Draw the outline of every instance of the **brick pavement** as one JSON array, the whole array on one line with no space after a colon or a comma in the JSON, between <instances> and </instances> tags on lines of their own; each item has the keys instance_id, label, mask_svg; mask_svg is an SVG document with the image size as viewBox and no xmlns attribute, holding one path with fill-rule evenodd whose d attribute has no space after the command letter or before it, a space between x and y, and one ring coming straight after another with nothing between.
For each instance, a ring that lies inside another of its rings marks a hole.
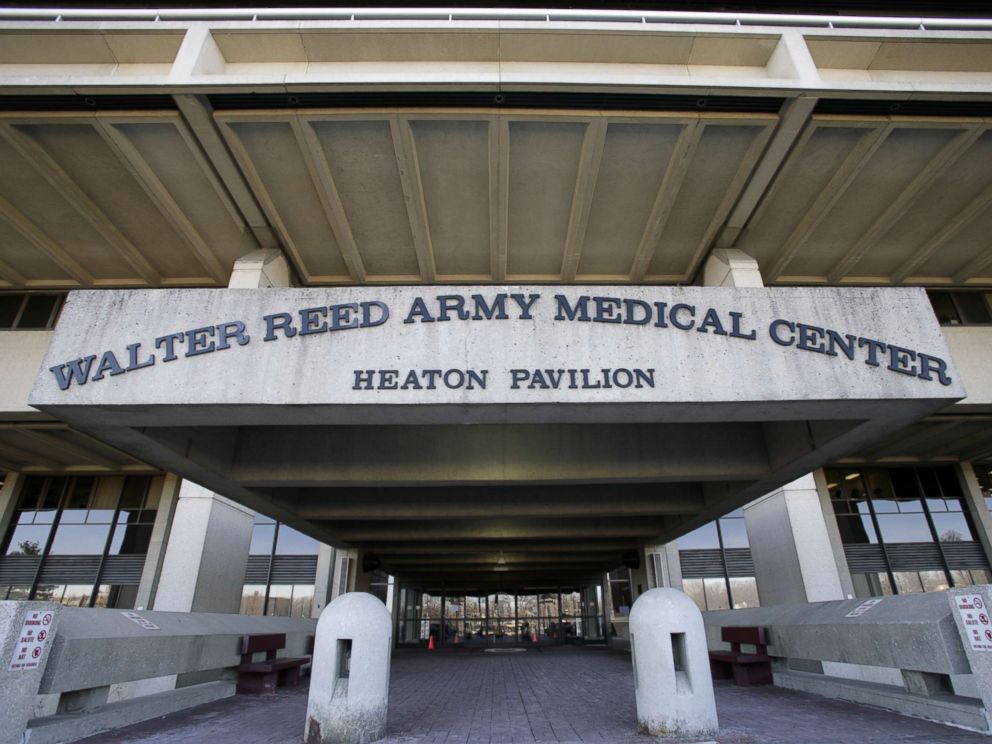
<instances>
[{"instance_id":1,"label":"brick pavement","mask_svg":"<svg viewBox=\"0 0 992 744\"><path fill-rule=\"evenodd\" d=\"M615 744L651 744L654 740L637 732L629 654L593 648L530 649L525 653L497 655L462 648L431 653L399 651L393 657L387 744L469 743L608 742ZM874 709L775 688L738 688L720 681L716 689L721 728L718 744L988 744L988 737ZM201 741L218 744L300 744L306 707L306 690L301 688L266 697L234 697L84 740L88 744L176 744Z\"/></svg>"}]
</instances>

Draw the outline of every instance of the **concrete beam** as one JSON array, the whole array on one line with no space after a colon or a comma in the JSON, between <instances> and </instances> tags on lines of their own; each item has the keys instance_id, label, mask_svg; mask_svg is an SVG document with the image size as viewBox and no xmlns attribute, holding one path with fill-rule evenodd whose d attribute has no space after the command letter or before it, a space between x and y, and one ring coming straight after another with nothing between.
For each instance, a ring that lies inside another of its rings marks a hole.
<instances>
[{"instance_id":1,"label":"concrete beam","mask_svg":"<svg viewBox=\"0 0 992 744\"><path fill-rule=\"evenodd\" d=\"M304 489L297 491L296 509L302 518L326 520L387 520L401 518L419 520L449 517L484 518L507 516L648 516L695 513L704 506L701 483L619 484L556 486L410 488Z\"/></svg>"}]
</instances>

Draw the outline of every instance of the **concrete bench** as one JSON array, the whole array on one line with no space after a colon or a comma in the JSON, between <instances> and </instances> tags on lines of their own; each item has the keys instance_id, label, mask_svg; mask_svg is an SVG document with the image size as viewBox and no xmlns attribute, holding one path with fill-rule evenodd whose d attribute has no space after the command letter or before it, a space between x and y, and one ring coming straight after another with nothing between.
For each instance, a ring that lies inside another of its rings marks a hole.
<instances>
[{"instance_id":1,"label":"concrete bench","mask_svg":"<svg viewBox=\"0 0 992 744\"><path fill-rule=\"evenodd\" d=\"M767 653L767 629L762 627L722 627L721 632L721 640L731 645L731 651L709 651L711 672L714 679L733 679L738 686L768 685L772 684L771 660ZM755 653L741 652L741 643L755 646Z\"/></svg>"},{"instance_id":2,"label":"concrete bench","mask_svg":"<svg viewBox=\"0 0 992 744\"><path fill-rule=\"evenodd\" d=\"M241 640L241 664L237 667L238 677L236 690L237 694L273 694L278 686L295 687L300 685L300 668L310 661L309 657L287 658L277 658L277 652L286 646L286 634L244 635ZM266 656L265 660L256 662L252 660L256 652L264 652Z\"/></svg>"}]
</instances>

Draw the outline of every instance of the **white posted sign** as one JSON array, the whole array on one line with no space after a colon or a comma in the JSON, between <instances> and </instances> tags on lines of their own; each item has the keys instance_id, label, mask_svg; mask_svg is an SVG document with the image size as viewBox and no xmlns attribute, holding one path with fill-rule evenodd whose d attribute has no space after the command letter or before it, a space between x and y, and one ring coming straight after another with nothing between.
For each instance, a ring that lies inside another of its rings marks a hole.
<instances>
[{"instance_id":1,"label":"white posted sign","mask_svg":"<svg viewBox=\"0 0 992 744\"><path fill-rule=\"evenodd\" d=\"M954 599L966 630L971 647L976 650L987 651L992 651L992 621L984 600L980 595L959 595Z\"/></svg>"},{"instance_id":2,"label":"white posted sign","mask_svg":"<svg viewBox=\"0 0 992 744\"><path fill-rule=\"evenodd\" d=\"M50 611L32 611L26 615L16 642L8 670L29 670L38 668L52 632L50 627L54 619L54 614Z\"/></svg>"}]
</instances>

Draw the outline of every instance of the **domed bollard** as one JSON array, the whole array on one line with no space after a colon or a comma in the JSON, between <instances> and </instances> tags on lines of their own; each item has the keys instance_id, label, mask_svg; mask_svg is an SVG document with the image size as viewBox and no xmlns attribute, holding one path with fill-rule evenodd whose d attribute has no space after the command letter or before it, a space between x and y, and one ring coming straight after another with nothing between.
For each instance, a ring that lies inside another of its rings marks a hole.
<instances>
[{"instance_id":1,"label":"domed bollard","mask_svg":"<svg viewBox=\"0 0 992 744\"><path fill-rule=\"evenodd\" d=\"M392 625L390 614L382 602L369 593L354 592L341 595L329 604L320 615L316 630L304 741L308 744L364 744L385 738L386 728Z\"/></svg>"},{"instance_id":2,"label":"domed bollard","mask_svg":"<svg viewBox=\"0 0 992 744\"><path fill-rule=\"evenodd\" d=\"M639 596L630 611L629 624L638 721L642 731L654 736L672 734L688 737L711 738L718 733L718 723L703 620L700 611L692 600L680 591L668 588L654 588Z\"/></svg>"}]
</instances>

